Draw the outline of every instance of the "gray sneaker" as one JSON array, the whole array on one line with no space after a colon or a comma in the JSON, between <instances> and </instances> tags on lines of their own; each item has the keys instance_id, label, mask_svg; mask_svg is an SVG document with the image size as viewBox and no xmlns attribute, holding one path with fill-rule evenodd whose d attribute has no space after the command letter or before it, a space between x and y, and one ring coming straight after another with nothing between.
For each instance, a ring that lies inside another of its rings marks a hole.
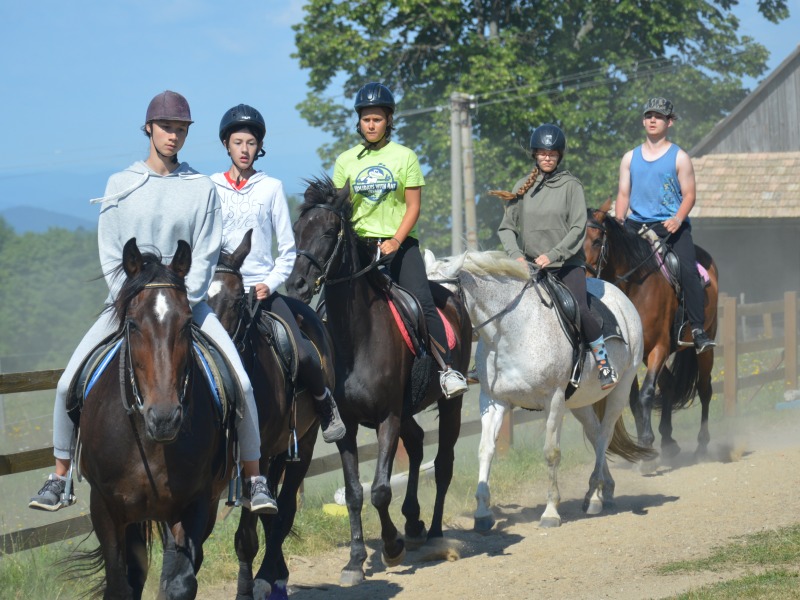
<instances>
[{"instance_id":1,"label":"gray sneaker","mask_svg":"<svg viewBox=\"0 0 800 600\"><path fill-rule=\"evenodd\" d=\"M459 372L451 368L447 368L446 370L440 372L440 386L446 398L451 398L464 393L468 390L468 385L465 377Z\"/></svg>"},{"instance_id":2,"label":"gray sneaker","mask_svg":"<svg viewBox=\"0 0 800 600\"><path fill-rule=\"evenodd\" d=\"M49 477L43 487L39 490L38 494L32 497L28 506L33 509L49 511L53 512L72 505L76 502L76 496L71 493L69 499L64 498L66 483L66 479L60 477L53 473Z\"/></svg>"},{"instance_id":3,"label":"gray sneaker","mask_svg":"<svg viewBox=\"0 0 800 600\"><path fill-rule=\"evenodd\" d=\"M261 475L252 480L246 479L241 502L244 507L249 509L252 513L265 514L277 514L278 507L268 488L266 478Z\"/></svg>"}]
</instances>

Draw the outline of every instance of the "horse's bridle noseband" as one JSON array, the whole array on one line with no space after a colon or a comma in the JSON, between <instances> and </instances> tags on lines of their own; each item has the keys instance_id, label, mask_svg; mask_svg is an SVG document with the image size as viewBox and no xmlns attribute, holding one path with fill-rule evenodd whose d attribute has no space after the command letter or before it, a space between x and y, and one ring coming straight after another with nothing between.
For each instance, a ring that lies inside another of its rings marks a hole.
<instances>
[{"instance_id":1,"label":"horse's bridle noseband","mask_svg":"<svg viewBox=\"0 0 800 600\"><path fill-rule=\"evenodd\" d=\"M125 357L119 362L121 394L123 406L129 416L136 412L143 415L144 403L137 383L135 370L132 363L130 336L130 320L126 319L123 331L123 342L119 352ZM184 404L189 381L191 361L187 361L181 388L178 399L180 405ZM179 285L172 283L146 283L143 289L157 289L161 288L172 289L179 289ZM133 404L126 403L125 379L130 381L133 397Z\"/></svg>"}]
</instances>

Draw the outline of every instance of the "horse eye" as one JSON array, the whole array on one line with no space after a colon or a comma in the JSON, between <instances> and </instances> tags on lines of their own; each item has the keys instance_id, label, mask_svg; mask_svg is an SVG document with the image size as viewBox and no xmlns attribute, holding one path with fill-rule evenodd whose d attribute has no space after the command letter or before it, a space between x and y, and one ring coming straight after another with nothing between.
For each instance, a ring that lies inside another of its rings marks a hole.
<instances>
[{"instance_id":1,"label":"horse eye","mask_svg":"<svg viewBox=\"0 0 800 600\"><path fill-rule=\"evenodd\" d=\"M595 247L600 247L602 244L600 239L596 239L592 241L592 246Z\"/></svg>"}]
</instances>

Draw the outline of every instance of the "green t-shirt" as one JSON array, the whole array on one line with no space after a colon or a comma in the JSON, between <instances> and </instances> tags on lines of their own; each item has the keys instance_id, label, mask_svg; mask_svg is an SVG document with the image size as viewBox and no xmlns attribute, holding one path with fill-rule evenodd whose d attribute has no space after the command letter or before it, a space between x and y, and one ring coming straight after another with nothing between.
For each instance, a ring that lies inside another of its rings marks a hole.
<instances>
[{"instance_id":1,"label":"green t-shirt","mask_svg":"<svg viewBox=\"0 0 800 600\"><path fill-rule=\"evenodd\" d=\"M361 237L389 238L395 234L406 212L405 193L406 187L417 187L425 185L417 155L410 149L394 142L390 142L380 150L366 151L359 160L358 156L364 149L364 145L358 145L340 154L335 163L333 178L334 185L338 188L343 188L349 179L351 187L351 196L354 206L353 218L355 231ZM410 237L416 237L416 225L410 233Z\"/></svg>"}]
</instances>

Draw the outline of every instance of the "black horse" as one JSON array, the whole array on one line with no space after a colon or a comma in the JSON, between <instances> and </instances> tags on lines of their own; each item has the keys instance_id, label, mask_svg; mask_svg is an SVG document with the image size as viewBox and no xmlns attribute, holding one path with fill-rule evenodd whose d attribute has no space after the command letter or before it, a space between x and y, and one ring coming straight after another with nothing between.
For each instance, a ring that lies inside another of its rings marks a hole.
<instances>
[{"instance_id":1,"label":"black horse","mask_svg":"<svg viewBox=\"0 0 800 600\"><path fill-rule=\"evenodd\" d=\"M370 246L359 240L351 224L352 209L348 188L337 191L329 178L310 181L294 228L299 257L286 285L288 293L308 302L316 290L315 281L325 284L325 301L327 325L333 339L336 361L336 397L348 434L337 443L343 466L351 533L350 560L341 573L341 583L346 586L361 583L364 578L363 564L366 558L361 519L363 492L359 477L356 435L360 425L376 429L379 447L376 470L371 490L371 500L380 515L383 560L386 565L400 564L405 555L405 546L419 546L431 538L441 538L444 501L452 477L455 445L460 431L462 398L444 399L434 367L411 354L395 321L387 297L386 277L376 268L374 244ZM426 534L417 497L420 465L423 457L423 431L411 415L438 403L439 419L439 444L435 464L436 497L430 529ZM452 327L455 339L453 368L467 372L471 345L471 323L460 298L437 284L431 284L434 299ZM401 539L389 513L391 495L390 476L399 438L403 440L409 459L409 479L402 512L406 519L405 540ZM412 400L412 368L416 359L426 366L422 377L415 377L416 390L422 389L419 400Z\"/></svg>"},{"instance_id":2,"label":"black horse","mask_svg":"<svg viewBox=\"0 0 800 600\"><path fill-rule=\"evenodd\" d=\"M113 308L119 324L119 350L86 397L80 419L80 470L91 486L90 502L91 520L101 547L89 555L98 570L105 567L104 598L140 599L148 573L150 544L156 522L165 549L160 588L164 598L193 599L197 592L196 575L203 561L203 544L214 527L220 495L228 484L232 454L224 431L225 413L213 399L208 384L204 381L193 353L192 315L183 281L191 266L191 248L181 240L170 266L164 266L156 255L140 253L134 238L124 245L122 268L126 277Z\"/></svg>"},{"instance_id":3,"label":"black horse","mask_svg":"<svg viewBox=\"0 0 800 600\"><path fill-rule=\"evenodd\" d=\"M293 388L282 363L274 348L260 331L254 319L258 317L248 304L241 273L241 267L251 248L251 229L233 254L222 253L209 291L209 304L235 342L252 383L258 412L261 438L261 472L266 472L269 486L274 493L281 481L277 515L256 515L246 510L241 511L239 526L235 535L235 547L239 562L237 599L266 598L274 589L275 597L286 597L286 583L290 574L283 553L282 544L292 528L296 513L298 492L311 462L319 427L319 422L310 392ZM327 387L334 389L332 348L327 331L316 313L306 304L291 298L286 298L301 330L315 346L320 356ZM253 562L260 546L256 526L259 518L265 531L265 550L262 563L254 579ZM287 452L291 446L291 458Z\"/></svg>"}]
</instances>

